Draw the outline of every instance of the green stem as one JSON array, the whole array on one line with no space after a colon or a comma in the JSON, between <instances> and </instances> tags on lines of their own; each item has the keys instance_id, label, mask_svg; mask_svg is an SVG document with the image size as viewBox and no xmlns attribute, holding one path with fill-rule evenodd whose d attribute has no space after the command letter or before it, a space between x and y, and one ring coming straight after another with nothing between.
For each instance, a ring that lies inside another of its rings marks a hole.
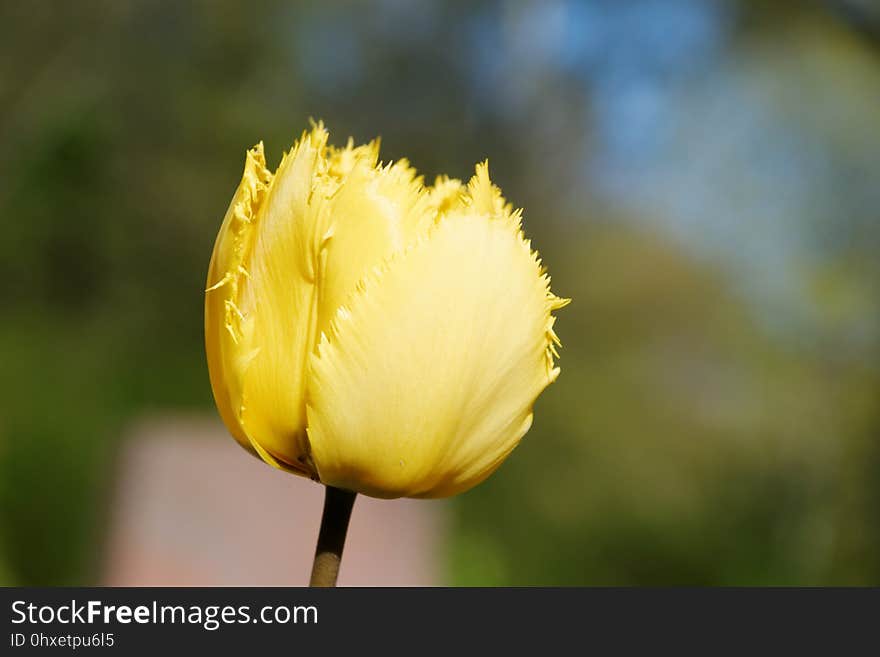
<instances>
[{"instance_id":1,"label":"green stem","mask_svg":"<svg viewBox=\"0 0 880 657\"><path fill-rule=\"evenodd\" d=\"M355 492L327 486L325 492L325 498L320 530L315 555L311 577L310 586L317 587L335 587L337 579L350 518L356 496Z\"/></svg>"}]
</instances>

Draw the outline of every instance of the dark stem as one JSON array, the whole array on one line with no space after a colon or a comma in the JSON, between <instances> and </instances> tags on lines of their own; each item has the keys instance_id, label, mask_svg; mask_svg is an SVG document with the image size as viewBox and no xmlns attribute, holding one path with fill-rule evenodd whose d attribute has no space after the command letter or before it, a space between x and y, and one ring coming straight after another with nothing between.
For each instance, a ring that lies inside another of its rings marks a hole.
<instances>
[{"instance_id":1,"label":"dark stem","mask_svg":"<svg viewBox=\"0 0 880 657\"><path fill-rule=\"evenodd\" d=\"M325 492L325 498L320 530L314 560L310 583L314 587L335 587L337 579L351 513L357 493L337 488L327 486Z\"/></svg>"}]
</instances>

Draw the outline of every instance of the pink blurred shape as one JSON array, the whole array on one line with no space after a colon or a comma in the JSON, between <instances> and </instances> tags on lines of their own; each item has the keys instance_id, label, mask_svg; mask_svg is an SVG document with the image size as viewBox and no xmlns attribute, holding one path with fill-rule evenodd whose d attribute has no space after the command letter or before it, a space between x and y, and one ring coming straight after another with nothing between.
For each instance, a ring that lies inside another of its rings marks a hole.
<instances>
[{"instance_id":1,"label":"pink blurred shape","mask_svg":"<svg viewBox=\"0 0 880 657\"><path fill-rule=\"evenodd\" d=\"M250 456L236 444L219 421L189 415L143 419L133 428L122 450L111 514L102 584L114 586L238 586L307 585L322 510L323 487L306 479L281 472ZM441 584L446 505L439 501L405 500L376 500L359 495L355 505L339 579L341 586L408 586Z\"/></svg>"}]
</instances>

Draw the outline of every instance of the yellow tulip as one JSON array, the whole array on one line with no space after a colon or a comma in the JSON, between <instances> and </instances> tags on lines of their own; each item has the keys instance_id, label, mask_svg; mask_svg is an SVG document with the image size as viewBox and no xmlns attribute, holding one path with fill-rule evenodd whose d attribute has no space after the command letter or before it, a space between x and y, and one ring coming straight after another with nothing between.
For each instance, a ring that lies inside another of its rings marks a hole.
<instances>
[{"instance_id":1,"label":"yellow tulip","mask_svg":"<svg viewBox=\"0 0 880 657\"><path fill-rule=\"evenodd\" d=\"M378 141L339 149L327 145L328 134L320 123L300 138L273 174L267 169L261 143L247 153L244 174L220 228L209 269L205 309L206 348L212 388L223 421L240 444L273 466L316 479L327 485L383 498L449 496L470 488L492 474L530 428L534 400L558 375L552 311L568 303L550 293L549 279L521 229L521 212L513 210L490 180L487 163L480 164L468 185L443 177L427 188L406 160L380 165Z\"/></svg>"}]
</instances>

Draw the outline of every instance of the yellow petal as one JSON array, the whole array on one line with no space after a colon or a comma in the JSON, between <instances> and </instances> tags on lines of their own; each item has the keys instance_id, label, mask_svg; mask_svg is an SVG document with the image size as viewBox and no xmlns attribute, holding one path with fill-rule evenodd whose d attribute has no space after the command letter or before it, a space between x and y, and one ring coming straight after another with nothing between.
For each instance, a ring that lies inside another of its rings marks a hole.
<instances>
[{"instance_id":1,"label":"yellow petal","mask_svg":"<svg viewBox=\"0 0 880 657\"><path fill-rule=\"evenodd\" d=\"M421 180L405 160L377 169L374 160L364 157L352 165L331 201L329 237L322 269L318 325L318 335L328 329L337 309L347 301L358 285L371 270L380 266L394 253L405 248L431 226L434 215Z\"/></svg>"},{"instance_id":2,"label":"yellow petal","mask_svg":"<svg viewBox=\"0 0 880 657\"><path fill-rule=\"evenodd\" d=\"M237 367L242 381L241 422L245 432L263 457L271 463L301 470L310 470L307 459L305 403L306 365L316 342L317 290L322 247L327 224L326 207L321 177L327 134L320 125L305 135L282 160L256 217L251 246L243 264L248 274L241 282L235 308L239 318Z\"/></svg>"},{"instance_id":3,"label":"yellow petal","mask_svg":"<svg viewBox=\"0 0 880 657\"><path fill-rule=\"evenodd\" d=\"M371 167L375 167L378 161L380 142L376 139L364 145L356 146L350 137L345 148L340 149L332 146L328 146L329 174L341 179L348 175L359 162Z\"/></svg>"},{"instance_id":4,"label":"yellow petal","mask_svg":"<svg viewBox=\"0 0 880 657\"><path fill-rule=\"evenodd\" d=\"M266 168L262 142L247 153L245 168L241 182L233 197L217 236L208 271L205 307L205 331L207 360L211 385L220 415L231 434L247 449L254 450L240 422L239 413L241 402L241 382L235 364L238 347L234 335L237 319L229 302L235 300L242 275L242 263L249 246L251 224L272 177Z\"/></svg>"},{"instance_id":5,"label":"yellow petal","mask_svg":"<svg viewBox=\"0 0 880 657\"><path fill-rule=\"evenodd\" d=\"M493 216L512 216L512 207L503 197L500 189L491 182L489 174L488 162L484 161L476 166L476 172L468 184L466 202L473 210Z\"/></svg>"},{"instance_id":6,"label":"yellow petal","mask_svg":"<svg viewBox=\"0 0 880 657\"><path fill-rule=\"evenodd\" d=\"M435 181L434 185L428 190L429 196L429 201L432 208L437 214L442 215L455 210L461 210L464 206L463 198L464 187L460 180L456 179L452 179L446 176L438 176Z\"/></svg>"},{"instance_id":7,"label":"yellow petal","mask_svg":"<svg viewBox=\"0 0 880 657\"><path fill-rule=\"evenodd\" d=\"M341 308L312 361L308 393L308 432L314 462L322 482L379 497L441 497L464 491L488 476L512 450L531 425L534 399L559 374L552 361L552 309L560 303L549 291L549 281L521 235L517 217L502 211L491 216L474 208L483 201L480 181L473 184L478 197L469 199L471 211L450 213L424 238L392 260L384 270L367 281L348 307ZM492 212L506 208L493 202Z\"/></svg>"},{"instance_id":8,"label":"yellow petal","mask_svg":"<svg viewBox=\"0 0 880 657\"><path fill-rule=\"evenodd\" d=\"M305 432L305 369L316 341L316 286L323 232L326 228L324 197L333 192L324 175L326 164L324 156L327 134L320 124L304 136L283 159L274 177L266 171L261 147L249 154L243 180L218 235L210 267L206 300L206 344L211 378L219 410L228 428L239 441L269 463L302 474L315 474L306 459Z\"/></svg>"}]
</instances>

